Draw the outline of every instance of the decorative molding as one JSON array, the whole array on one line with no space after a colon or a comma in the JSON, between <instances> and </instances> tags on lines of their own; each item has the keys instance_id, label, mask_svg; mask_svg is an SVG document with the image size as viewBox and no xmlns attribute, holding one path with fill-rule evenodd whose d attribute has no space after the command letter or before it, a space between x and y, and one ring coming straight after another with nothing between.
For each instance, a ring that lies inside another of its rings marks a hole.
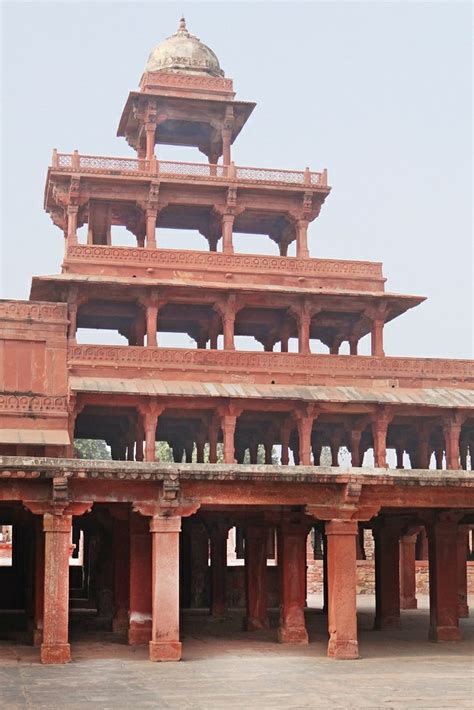
<instances>
[{"instance_id":1,"label":"decorative molding","mask_svg":"<svg viewBox=\"0 0 474 710\"><path fill-rule=\"evenodd\" d=\"M78 345L69 347L69 365L77 365L90 363L114 366L118 364L140 368L156 367L162 369L195 368L202 372L203 368L223 370L233 368L243 372L252 371L271 373L279 370L285 373L304 373L308 375L326 375L330 377L347 375L353 377L359 374L365 377L375 378L380 377L392 379L411 376L422 379L435 378L442 380L453 379L474 379L474 363L469 360L453 360L385 357L283 353L248 352L192 349L172 349L156 347Z\"/></svg>"},{"instance_id":2,"label":"decorative molding","mask_svg":"<svg viewBox=\"0 0 474 710\"><path fill-rule=\"evenodd\" d=\"M346 276L350 278L369 278L383 280L381 264L376 262L359 262L318 259L304 259L292 257L228 254L212 252L135 248L93 245L70 245L67 252L67 260L91 259L109 263L142 264L147 267L160 266L166 267L183 266L211 270L241 271L253 273L258 272L274 272L286 276L296 276L305 275L315 277L322 276Z\"/></svg>"},{"instance_id":3,"label":"decorative molding","mask_svg":"<svg viewBox=\"0 0 474 710\"><path fill-rule=\"evenodd\" d=\"M2 300L0 303L0 319L8 320L59 323L57 322L65 323L67 320L67 309L64 304L35 302L17 301Z\"/></svg>"},{"instance_id":4,"label":"decorative molding","mask_svg":"<svg viewBox=\"0 0 474 710\"><path fill-rule=\"evenodd\" d=\"M5 393L0 395L0 412L12 412L27 413L32 412L36 413L57 412L62 412L67 413L67 396L50 397L52 396L12 394Z\"/></svg>"}]
</instances>

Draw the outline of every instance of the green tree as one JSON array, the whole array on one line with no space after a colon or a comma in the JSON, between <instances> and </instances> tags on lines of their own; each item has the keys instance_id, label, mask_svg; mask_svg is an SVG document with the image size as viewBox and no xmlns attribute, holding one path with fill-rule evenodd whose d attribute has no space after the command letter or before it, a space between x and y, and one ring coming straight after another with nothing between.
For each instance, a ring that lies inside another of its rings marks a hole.
<instances>
[{"instance_id":1,"label":"green tree","mask_svg":"<svg viewBox=\"0 0 474 710\"><path fill-rule=\"evenodd\" d=\"M109 447L106 444L104 440L84 439L75 439L74 446L75 457L81 459L100 459L102 460L111 459L111 455Z\"/></svg>"}]
</instances>

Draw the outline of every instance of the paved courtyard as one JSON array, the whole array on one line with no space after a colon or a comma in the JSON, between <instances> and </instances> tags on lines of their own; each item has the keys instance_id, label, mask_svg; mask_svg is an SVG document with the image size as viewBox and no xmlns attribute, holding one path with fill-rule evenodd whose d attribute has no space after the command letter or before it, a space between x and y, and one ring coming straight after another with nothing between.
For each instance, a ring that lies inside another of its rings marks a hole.
<instances>
[{"instance_id":1,"label":"paved courtyard","mask_svg":"<svg viewBox=\"0 0 474 710\"><path fill-rule=\"evenodd\" d=\"M0 641L0 707L4 710L27 708L53 710L95 708L111 710L133 708L217 710L233 709L366 708L474 708L474 617L460 621L464 639L458 643L433 644L426 640L428 624L428 599L421 598L419 611L402 611L403 629L386 632L372 632L373 598L359 596L360 660L351 662L332 661L325 657L325 618L315 608L308 609L308 625L311 642L307 647L282 646L276 643L275 615L268 631L249 634L241 631L241 614L234 613L224 622L211 620L206 614L194 613L185 616L183 623L184 661L172 664L153 664L148 662L146 647L132 648L106 634L85 634L80 625L74 632L72 646L74 661L67 666L45 667L38 662L38 650L25 645L10 645ZM310 606L320 601L310 598Z\"/></svg>"}]
</instances>

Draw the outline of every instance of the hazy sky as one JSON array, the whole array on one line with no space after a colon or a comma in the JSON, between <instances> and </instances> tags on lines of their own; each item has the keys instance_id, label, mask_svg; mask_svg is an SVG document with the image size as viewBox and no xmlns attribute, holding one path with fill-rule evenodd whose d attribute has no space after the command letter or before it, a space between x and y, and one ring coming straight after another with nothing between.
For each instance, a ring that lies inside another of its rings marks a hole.
<instances>
[{"instance_id":1,"label":"hazy sky","mask_svg":"<svg viewBox=\"0 0 474 710\"><path fill-rule=\"evenodd\" d=\"M473 251L471 227L471 4L452 1L448 2L203 3L197 2L2 2L2 70L3 112L1 296L27 299L32 274L58 273L63 251L63 236L42 210L44 182L53 146L67 153L77 147L83 154L131 155L125 140L115 137L119 118L129 90L136 89L149 52L158 42L175 31L182 11L190 29L215 51L240 100L257 100L257 107L233 148L236 164L288 168L328 168L332 192L310 230L311 256L383 261L388 291L427 295L428 301L390 324L386 330L386 354L440 357L473 357ZM205 160L196 151L158 148L161 154L184 160ZM275 252L273 242L257 240L250 248Z\"/></svg>"}]
</instances>

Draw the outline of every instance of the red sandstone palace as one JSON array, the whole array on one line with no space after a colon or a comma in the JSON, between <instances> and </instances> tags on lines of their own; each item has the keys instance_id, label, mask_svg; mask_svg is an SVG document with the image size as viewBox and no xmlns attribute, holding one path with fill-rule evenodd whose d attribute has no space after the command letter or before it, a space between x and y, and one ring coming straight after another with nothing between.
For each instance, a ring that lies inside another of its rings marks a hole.
<instances>
[{"instance_id":1,"label":"red sandstone palace","mask_svg":"<svg viewBox=\"0 0 474 710\"><path fill-rule=\"evenodd\" d=\"M233 145L256 105L235 99L232 80L225 76L214 53L188 32L183 19L177 32L152 51L138 90L129 93L117 131L136 152L136 157L116 158L54 152L47 176L44 203L53 223L64 234L64 257L60 275L34 277L29 301L0 301L0 502L1 548L12 564L0 567L0 608L20 611L45 664L69 661L69 608L93 607L103 627L127 635L129 644L149 643L150 660L180 660L179 608L208 606L212 615L223 615L229 602L227 544L229 529L236 536L248 631L267 627L269 599L280 608L278 641L305 644L306 555L308 532L321 541L330 657L357 658L356 575L366 531L371 530L375 539L376 628L400 624L400 608L414 605L415 542L424 537L429 548L430 638L439 641L460 639L459 617L466 616L466 560L474 508L474 367L471 361L387 357L383 345L384 324L422 302L423 298L387 292L380 263L316 259L309 256L307 230L330 194L326 172L241 167L233 158ZM209 243L209 251L160 248L160 233L176 229L198 231ZM233 234L266 234L279 248L276 256L234 253ZM112 461L74 459L74 439L104 440L111 449ZM116 331L129 341L122 345L78 345L77 333L81 328ZM201 163L161 161L160 145L197 147L205 156ZM196 348L163 347L162 333L188 334ZM125 227L137 243L129 247L113 244L116 226ZM157 461L156 442L168 442L175 464ZM239 351L238 336L254 337L264 350ZM371 356L358 355L358 341L370 333ZM312 352L316 340L328 347L327 354ZM321 465L321 451L330 450L331 465ZM265 464L257 464L259 447L264 447ZM341 465L341 450L347 450L349 465Z\"/></svg>"}]
</instances>

